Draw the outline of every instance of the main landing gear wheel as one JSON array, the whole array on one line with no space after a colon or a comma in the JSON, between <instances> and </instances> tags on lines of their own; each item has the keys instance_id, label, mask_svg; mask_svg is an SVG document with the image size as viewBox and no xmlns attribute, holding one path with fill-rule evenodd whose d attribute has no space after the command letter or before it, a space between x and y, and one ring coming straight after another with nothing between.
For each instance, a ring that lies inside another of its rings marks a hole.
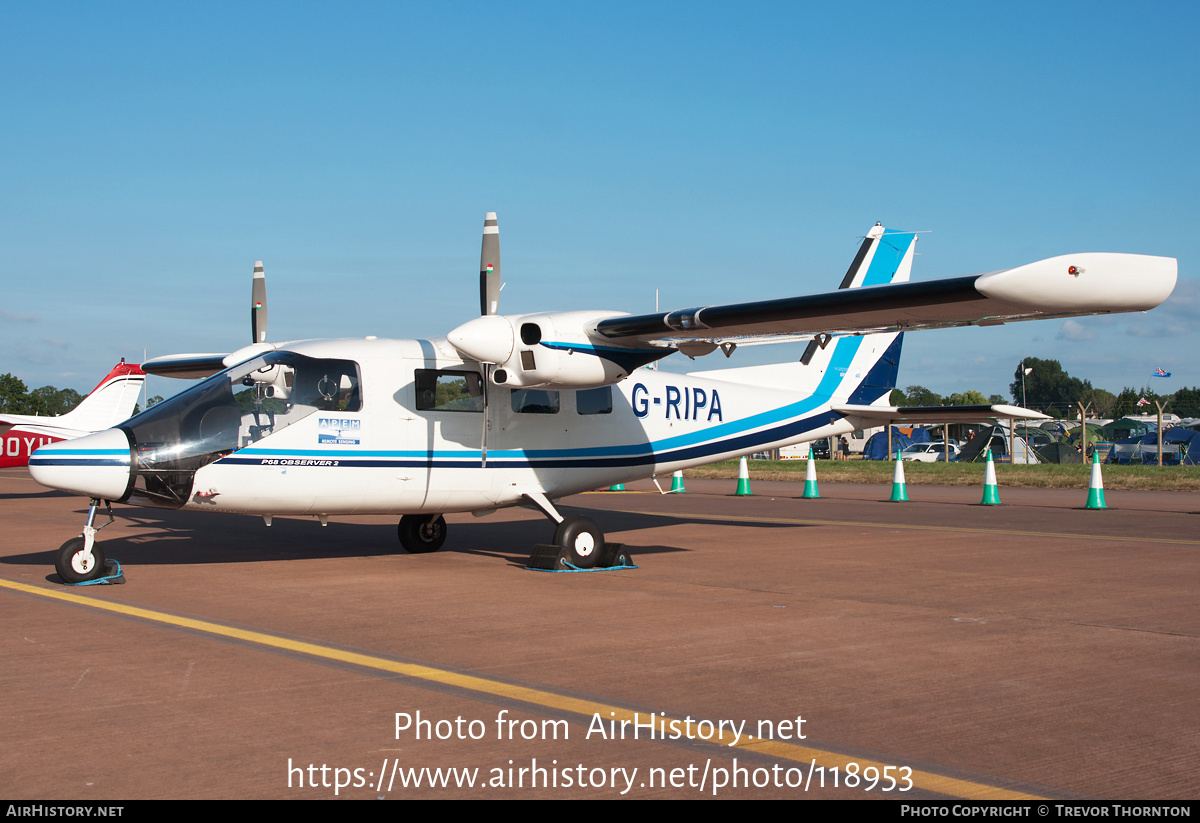
<instances>
[{"instance_id":1,"label":"main landing gear wheel","mask_svg":"<svg viewBox=\"0 0 1200 823\"><path fill-rule=\"evenodd\" d=\"M434 552L441 548L445 541L447 534L447 526L443 516L439 515L431 522L429 516L415 515L404 515L398 523L398 536L401 543L407 552L413 554Z\"/></svg>"},{"instance_id":2,"label":"main landing gear wheel","mask_svg":"<svg viewBox=\"0 0 1200 823\"><path fill-rule=\"evenodd\" d=\"M58 552L55 563L56 571L63 580L70 584L76 584L99 578L104 575L106 559L104 553L94 542L90 553L85 552L85 540L81 535L65 542Z\"/></svg>"},{"instance_id":3,"label":"main landing gear wheel","mask_svg":"<svg viewBox=\"0 0 1200 823\"><path fill-rule=\"evenodd\" d=\"M578 568L592 568L596 566L601 552L604 547L604 536L598 526L589 518L579 515L566 518L556 529L554 541L562 550L559 558Z\"/></svg>"}]
</instances>

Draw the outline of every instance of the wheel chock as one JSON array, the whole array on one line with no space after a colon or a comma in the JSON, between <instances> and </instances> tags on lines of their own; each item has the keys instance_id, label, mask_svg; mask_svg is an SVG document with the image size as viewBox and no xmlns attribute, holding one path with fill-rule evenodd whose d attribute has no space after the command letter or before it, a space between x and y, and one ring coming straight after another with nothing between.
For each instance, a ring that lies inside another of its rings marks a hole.
<instances>
[{"instance_id":1,"label":"wheel chock","mask_svg":"<svg viewBox=\"0 0 1200 823\"><path fill-rule=\"evenodd\" d=\"M567 551L561 547L551 544L539 544L535 545L526 568L528 570L554 572L587 572L616 571L638 568L632 562L630 555L623 544L605 542L597 559L597 566L589 569L579 568L570 564L567 560Z\"/></svg>"},{"instance_id":2,"label":"wheel chock","mask_svg":"<svg viewBox=\"0 0 1200 823\"><path fill-rule=\"evenodd\" d=\"M77 583L66 583L64 580L64 585L75 586L108 585L118 585L125 584L126 580L120 565L116 560L108 559L105 563L105 570L104 575L98 578Z\"/></svg>"}]
</instances>

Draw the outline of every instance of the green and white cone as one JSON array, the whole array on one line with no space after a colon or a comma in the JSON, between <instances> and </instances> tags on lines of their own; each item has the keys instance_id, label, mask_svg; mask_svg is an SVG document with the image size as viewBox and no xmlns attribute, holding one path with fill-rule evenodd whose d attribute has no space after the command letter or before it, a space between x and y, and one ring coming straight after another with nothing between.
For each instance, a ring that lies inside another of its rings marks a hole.
<instances>
[{"instance_id":1,"label":"green and white cone","mask_svg":"<svg viewBox=\"0 0 1200 823\"><path fill-rule=\"evenodd\" d=\"M675 471L672 477L672 485L670 491L672 493L686 493L682 471Z\"/></svg>"},{"instance_id":2,"label":"green and white cone","mask_svg":"<svg viewBox=\"0 0 1200 823\"><path fill-rule=\"evenodd\" d=\"M802 499L816 499L820 497L817 484L815 459L810 445L807 461L805 484Z\"/></svg>"},{"instance_id":3,"label":"green and white cone","mask_svg":"<svg viewBox=\"0 0 1200 823\"><path fill-rule=\"evenodd\" d=\"M746 456L741 456L739 464L739 471L737 487L735 493L736 496L747 496L752 495L749 483L748 468Z\"/></svg>"},{"instance_id":4,"label":"green and white cone","mask_svg":"<svg viewBox=\"0 0 1200 823\"><path fill-rule=\"evenodd\" d=\"M1093 452L1093 459L1089 491L1085 508L1090 509L1106 509L1106 505L1098 450Z\"/></svg>"},{"instance_id":5,"label":"green and white cone","mask_svg":"<svg viewBox=\"0 0 1200 823\"><path fill-rule=\"evenodd\" d=\"M981 505L1001 505L998 493L998 488L993 459L990 447L986 454L986 460L985 483Z\"/></svg>"},{"instance_id":6,"label":"green and white cone","mask_svg":"<svg viewBox=\"0 0 1200 823\"><path fill-rule=\"evenodd\" d=\"M900 451L897 449L893 483L893 487L890 502L910 502L906 492L906 486L903 465L900 455Z\"/></svg>"},{"instance_id":7,"label":"green and white cone","mask_svg":"<svg viewBox=\"0 0 1200 823\"><path fill-rule=\"evenodd\" d=\"M617 484L610 487L608 491L618 491L622 492L626 490L623 484Z\"/></svg>"}]
</instances>

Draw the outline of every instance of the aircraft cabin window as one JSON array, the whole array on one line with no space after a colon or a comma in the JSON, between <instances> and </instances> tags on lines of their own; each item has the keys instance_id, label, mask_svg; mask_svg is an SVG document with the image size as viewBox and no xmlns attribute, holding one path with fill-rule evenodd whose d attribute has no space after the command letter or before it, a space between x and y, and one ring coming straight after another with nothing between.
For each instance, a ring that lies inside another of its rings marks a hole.
<instances>
[{"instance_id":1,"label":"aircraft cabin window","mask_svg":"<svg viewBox=\"0 0 1200 823\"><path fill-rule=\"evenodd\" d=\"M417 410L457 412L482 412L484 408L482 376L478 372L454 370L434 370L420 369L415 371L416 406Z\"/></svg>"},{"instance_id":2,"label":"aircraft cabin window","mask_svg":"<svg viewBox=\"0 0 1200 823\"><path fill-rule=\"evenodd\" d=\"M560 406L559 392L536 389L513 389L511 393L511 403L513 412L529 414L557 414Z\"/></svg>"},{"instance_id":3,"label":"aircraft cabin window","mask_svg":"<svg viewBox=\"0 0 1200 823\"><path fill-rule=\"evenodd\" d=\"M612 391L610 385L598 388L578 391L576 395L577 401L577 411L579 415L611 414L613 408L612 401Z\"/></svg>"}]
</instances>

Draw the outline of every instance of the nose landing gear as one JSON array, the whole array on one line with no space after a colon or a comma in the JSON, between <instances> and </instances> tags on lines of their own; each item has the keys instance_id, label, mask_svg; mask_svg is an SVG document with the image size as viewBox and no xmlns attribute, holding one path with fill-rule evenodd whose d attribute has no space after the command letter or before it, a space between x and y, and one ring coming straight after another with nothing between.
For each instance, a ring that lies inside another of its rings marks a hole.
<instances>
[{"instance_id":1,"label":"nose landing gear","mask_svg":"<svg viewBox=\"0 0 1200 823\"><path fill-rule=\"evenodd\" d=\"M74 585L99 579L106 574L106 557L95 541L96 532L115 521L109 502L104 503L109 520L96 529L93 525L101 501L92 497L84 528L80 535L65 542L59 549L55 562L55 570L66 583Z\"/></svg>"}]
</instances>

